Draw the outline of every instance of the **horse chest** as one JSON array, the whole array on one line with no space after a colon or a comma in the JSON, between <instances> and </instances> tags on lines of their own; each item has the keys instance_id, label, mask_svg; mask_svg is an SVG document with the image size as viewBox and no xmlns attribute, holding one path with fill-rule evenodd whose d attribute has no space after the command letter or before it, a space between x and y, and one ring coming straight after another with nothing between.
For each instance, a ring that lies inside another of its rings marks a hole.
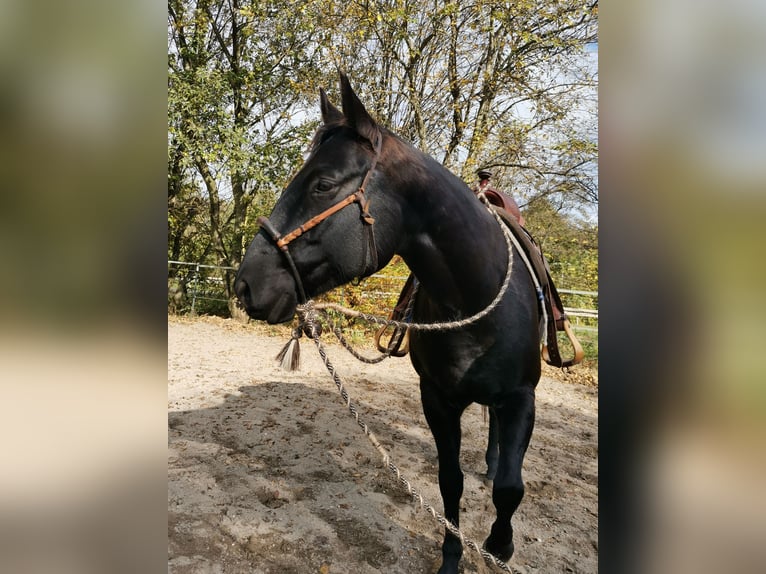
<instances>
[{"instance_id":1,"label":"horse chest","mask_svg":"<svg viewBox=\"0 0 766 574\"><path fill-rule=\"evenodd\" d=\"M421 378L436 384L445 394L461 398L470 402L485 402L498 394L505 385L504 371L507 367L504 356L499 353L495 338L486 336L476 337L455 337L449 334L438 334L419 334L412 337L410 350L414 368Z\"/></svg>"}]
</instances>

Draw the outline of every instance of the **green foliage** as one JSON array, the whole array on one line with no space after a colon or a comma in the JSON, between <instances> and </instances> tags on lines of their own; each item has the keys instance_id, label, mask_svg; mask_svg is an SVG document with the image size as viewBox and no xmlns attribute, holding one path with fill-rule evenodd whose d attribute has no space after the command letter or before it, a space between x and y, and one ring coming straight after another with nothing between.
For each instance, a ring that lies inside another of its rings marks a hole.
<instances>
[{"instance_id":1,"label":"green foliage","mask_svg":"<svg viewBox=\"0 0 766 574\"><path fill-rule=\"evenodd\" d=\"M310 26L294 14L292 1L243 4L208 0L170 0L168 23L169 48L168 59L169 257L197 257L189 260L237 267L252 234L256 217L269 211L288 176L298 165L313 127L310 121L296 120L307 106L308 86L315 85L316 61L310 54L315 42ZM190 210L186 204L190 201L202 209ZM232 276L228 273L227 282L230 288Z\"/></svg>"},{"instance_id":2,"label":"green foliage","mask_svg":"<svg viewBox=\"0 0 766 574\"><path fill-rule=\"evenodd\" d=\"M338 1L168 0L168 259L236 267L257 229L256 217L268 214L300 163L318 122L317 90L321 84L337 104L337 68L347 71L359 95L377 119L430 154L472 184L477 166L494 170L493 184L517 197L530 228L548 256L557 285L571 289L598 290L597 226L589 224L598 202L595 69L583 48L596 40L596 4L569 0L456 2L452 0L371 2L361 0ZM401 277L395 286L376 276L359 286L349 285L327 296L378 314L390 311L409 270L396 259L381 274ZM231 297L232 272L219 273L226 297ZM168 276L181 290L186 284L178 269L170 267ZM593 307L593 303L575 297L564 302L569 306Z\"/></svg>"},{"instance_id":3,"label":"green foliage","mask_svg":"<svg viewBox=\"0 0 766 574\"><path fill-rule=\"evenodd\" d=\"M400 291L410 272L408 267L399 256L395 256L387 266L372 276L356 284L348 284L332 291L323 296L322 300L333 302L352 307L362 312L378 315L387 315L395 305Z\"/></svg>"},{"instance_id":4,"label":"green foliage","mask_svg":"<svg viewBox=\"0 0 766 574\"><path fill-rule=\"evenodd\" d=\"M576 290L598 291L598 227L566 216L546 198L542 198L527 206L524 212L526 226L540 245L549 264L552 277L559 287ZM573 304L566 306L579 306L583 301L574 297Z\"/></svg>"}]
</instances>

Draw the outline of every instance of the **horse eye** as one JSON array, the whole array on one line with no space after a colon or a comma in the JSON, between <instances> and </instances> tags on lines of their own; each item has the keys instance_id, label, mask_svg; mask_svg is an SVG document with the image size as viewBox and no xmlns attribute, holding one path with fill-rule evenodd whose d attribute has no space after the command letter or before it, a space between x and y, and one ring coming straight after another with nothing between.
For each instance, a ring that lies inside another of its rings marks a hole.
<instances>
[{"instance_id":1,"label":"horse eye","mask_svg":"<svg viewBox=\"0 0 766 574\"><path fill-rule=\"evenodd\" d=\"M335 186L333 182L325 179L321 179L316 183L315 189L320 192L326 192L332 190Z\"/></svg>"}]
</instances>

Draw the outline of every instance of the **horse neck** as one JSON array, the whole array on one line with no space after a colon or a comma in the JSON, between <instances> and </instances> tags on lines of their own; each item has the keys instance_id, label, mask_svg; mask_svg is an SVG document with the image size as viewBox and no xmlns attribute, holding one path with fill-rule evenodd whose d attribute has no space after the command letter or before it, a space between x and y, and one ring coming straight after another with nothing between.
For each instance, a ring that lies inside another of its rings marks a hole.
<instances>
[{"instance_id":1,"label":"horse neck","mask_svg":"<svg viewBox=\"0 0 766 574\"><path fill-rule=\"evenodd\" d=\"M426 158L427 174L410 183L406 193L411 214L409 228L404 231L407 237L400 253L421 284L430 299L445 309L445 313L472 313L487 305L495 296L504 278L507 266L506 244L499 226L487 209L473 194L464 183L432 159Z\"/></svg>"}]
</instances>

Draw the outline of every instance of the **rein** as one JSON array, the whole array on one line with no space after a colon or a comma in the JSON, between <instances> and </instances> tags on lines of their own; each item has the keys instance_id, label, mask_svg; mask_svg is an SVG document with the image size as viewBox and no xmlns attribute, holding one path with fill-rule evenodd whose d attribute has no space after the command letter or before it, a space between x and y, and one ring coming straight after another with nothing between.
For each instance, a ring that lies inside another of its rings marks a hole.
<instances>
[{"instance_id":1,"label":"rein","mask_svg":"<svg viewBox=\"0 0 766 574\"><path fill-rule=\"evenodd\" d=\"M510 284L513 253L510 234L505 225L501 223L508 254L508 264L505 278L498 292L492 301L483 309L471 316L459 320L431 323L417 323L397 321L365 313L344 307L334 303L318 303L314 304L310 301L302 306L299 306L297 311L300 319L303 308L310 304L314 310L335 310L351 318L356 318L380 325L408 328L413 331L439 331L461 329L476 322L485 317L494 310L503 298Z\"/></svg>"},{"instance_id":2,"label":"rein","mask_svg":"<svg viewBox=\"0 0 766 574\"><path fill-rule=\"evenodd\" d=\"M514 244L532 273L531 267L516 239L483 194L477 195L494 216L501 228L506 244L508 257L506 276L496 296L484 309L469 317L454 321L435 323L414 323L400 322L367 314L330 303L318 304L311 300L307 300L301 279L287 246L292 241L351 203L359 203L362 219L371 231L374 220L368 212L369 200L364 199L364 188L375 167L380 153L379 148L374 160L357 191L306 222L288 234L283 238L266 217L262 217L258 220L285 256L295 279L301 300L297 306L298 324L293 331L291 339L276 357L289 371L297 368L300 354L299 339L304 332L313 341L347 408L370 441L382 457L384 466L395 478L397 482L420 507L424 509L447 530L459 539L462 545L474 551L487 563L509 573L513 571L508 564L489 553L475 542L465 537L461 530L444 517L419 494L392 461L390 455L367 425L360 418L358 412L321 343L322 323L328 320L328 311L333 310L353 318L359 318L377 324L399 326L409 329L426 331L449 330L463 328L484 318L498 306L509 288L512 273L513 249ZM339 329L333 326L332 330L343 346L360 361L368 363L378 363L391 355L391 350L374 359L368 359L355 352L345 340ZM542 297L542 291L536 282L538 297Z\"/></svg>"},{"instance_id":3,"label":"rein","mask_svg":"<svg viewBox=\"0 0 766 574\"><path fill-rule=\"evenodd\" d=\"M476 322L485 317L494 310L504 297L510 284L513 258L513 247L515 246L533 278L538 298L542 297L542 291L532 269L531 264L516 239L483 194L477 195L495 218L500 226L505 239L508 257L506 275L498 292L492 301L483 309L471 316L461 319L452 321L431 323L417 323L398 321L365 313L333 303L316 303L312 300L297 306L297 312L300 324L305 325L317 320L318 316L317 312L326 312L326 310L333 310L353 319L360 319L378 325L406 328L415 331L443 331L463 328ZM543 308L542 322L544 326L548 318Z\"/></svg>"},{"instance_id":4,"label":"rein","mask_svg":"<svg viewBox=\"0 0 766 574\"><path fill-rule=\"evenodd\" d=\"M440 323L403 323L362 313L333 304L316 304L312 299L297 305L298 325L293 331L291 339L280 352L277 358L288 370L295 370L300 353L298 340L303 332L313 341L322 360L338 390L345 405L365 435L381 456L384 466L401 488L407 492L413 502L426 511L442 526L461 541L462 545L478 554L486 563L508 573L514 572L507 563L489 553L475 542L464 535L461 530L435 509L424 498L402 474L400 470L392 460L390 454L365 422L361 419L358 411L335 368L331 362L321 341L323 319L328 320L328 310L335 310L355 318L361 318L375 323L389 325L400 325L417 330L445 330L462 328L475 322L486 316L500 303L510 284L513 256L512 242L515 242L512 234L493 209L486 198L481 193L480 198L494 215L501 227L507 247L508 261L506 276L500 289L491 303L479 312L462 320ZM333 326L332 331L346 349L359 360L366 363L377 363L391 356L391 350L374 359L369 359L360 355L349 346L339 329Z\"/></svg>"},{"instance_id":5,"label":"rein","mask_svg":"<svg viewBox=\"0 0 766 574\"><path fill-rule=\"evenodd\" d=\"M291 371L299 368L300 358L300 349L299 340L304 333L311 339L316 340L323 332L322 323L329 325L331 330L345 348L360 361L368 363L377 363L391 356L394 349L390 349L371 359L361 356L347 343L339 329L333 325L328 311L335 311L352 319L359 319L388 328L389 326L416 331L442 331L462 329L486 317L500 304L509 287L512 273L513 253L514 244L534 279L533 270L518 242L484 195L478 194L481 200L494 216L501 228L505 239L508 257L506 276L495 298L483 309L471 316L453 321L429 323L404 322L365 313L333 303L317 303L312 300L302 302L295 307L299 322L292 332L291 338L276 356L284 368ZM544 342L547 315L543 306L541 337ZM539 284L535 282L537 296L541 299L543 295Z\"/></svg>"},{"instance_id":6,"label":"rein","mask_svg":"<svg viewBox=\"0 0 766 574\"><path fill-rule=\"evenodd\" d=\"M505 239L508 257L506 276L496 296L484 309L469 317L454 321L431 323L402 322L367 314L332 303L317 303L307 298L301 277L288 246L291 242L354 202L359 205L361 220L368 238L363 264L362 273L366 270L369 253L373 268L377 267L377 250L375 244L373 225L375 221L369 211L370 200L365 195L365 188L378 163L382 148L382 136L379 131L374 146L375 156L360 185L356 191L282 236L268 218L261 216L257 220L286 259L297 288L298 302L296 309L298 324L288 342L276 358L289 370L298 368L300 351L298 341L304 332L309 338L314 339L321 335L322 329L319 313L327 320L327 310L333 310L351 318L358 318L371 323L416 331L443 331L463 328L485 317L496 308L505 295L510 284L513 258L513 246L519 252L533 279L538 299L542 302L543 292L530 263L518 241L505 224L484 193L480 191L477 196L498 222ZM390 356L392 352L385 352L377 359L365 359L350 349L337 329L332 330L346 348L359 359L366 362L377 362ZM547 322L547 313L543 304L541 336L543 347L545 343L545 326Z\"/></svg>"}]
</instances>

